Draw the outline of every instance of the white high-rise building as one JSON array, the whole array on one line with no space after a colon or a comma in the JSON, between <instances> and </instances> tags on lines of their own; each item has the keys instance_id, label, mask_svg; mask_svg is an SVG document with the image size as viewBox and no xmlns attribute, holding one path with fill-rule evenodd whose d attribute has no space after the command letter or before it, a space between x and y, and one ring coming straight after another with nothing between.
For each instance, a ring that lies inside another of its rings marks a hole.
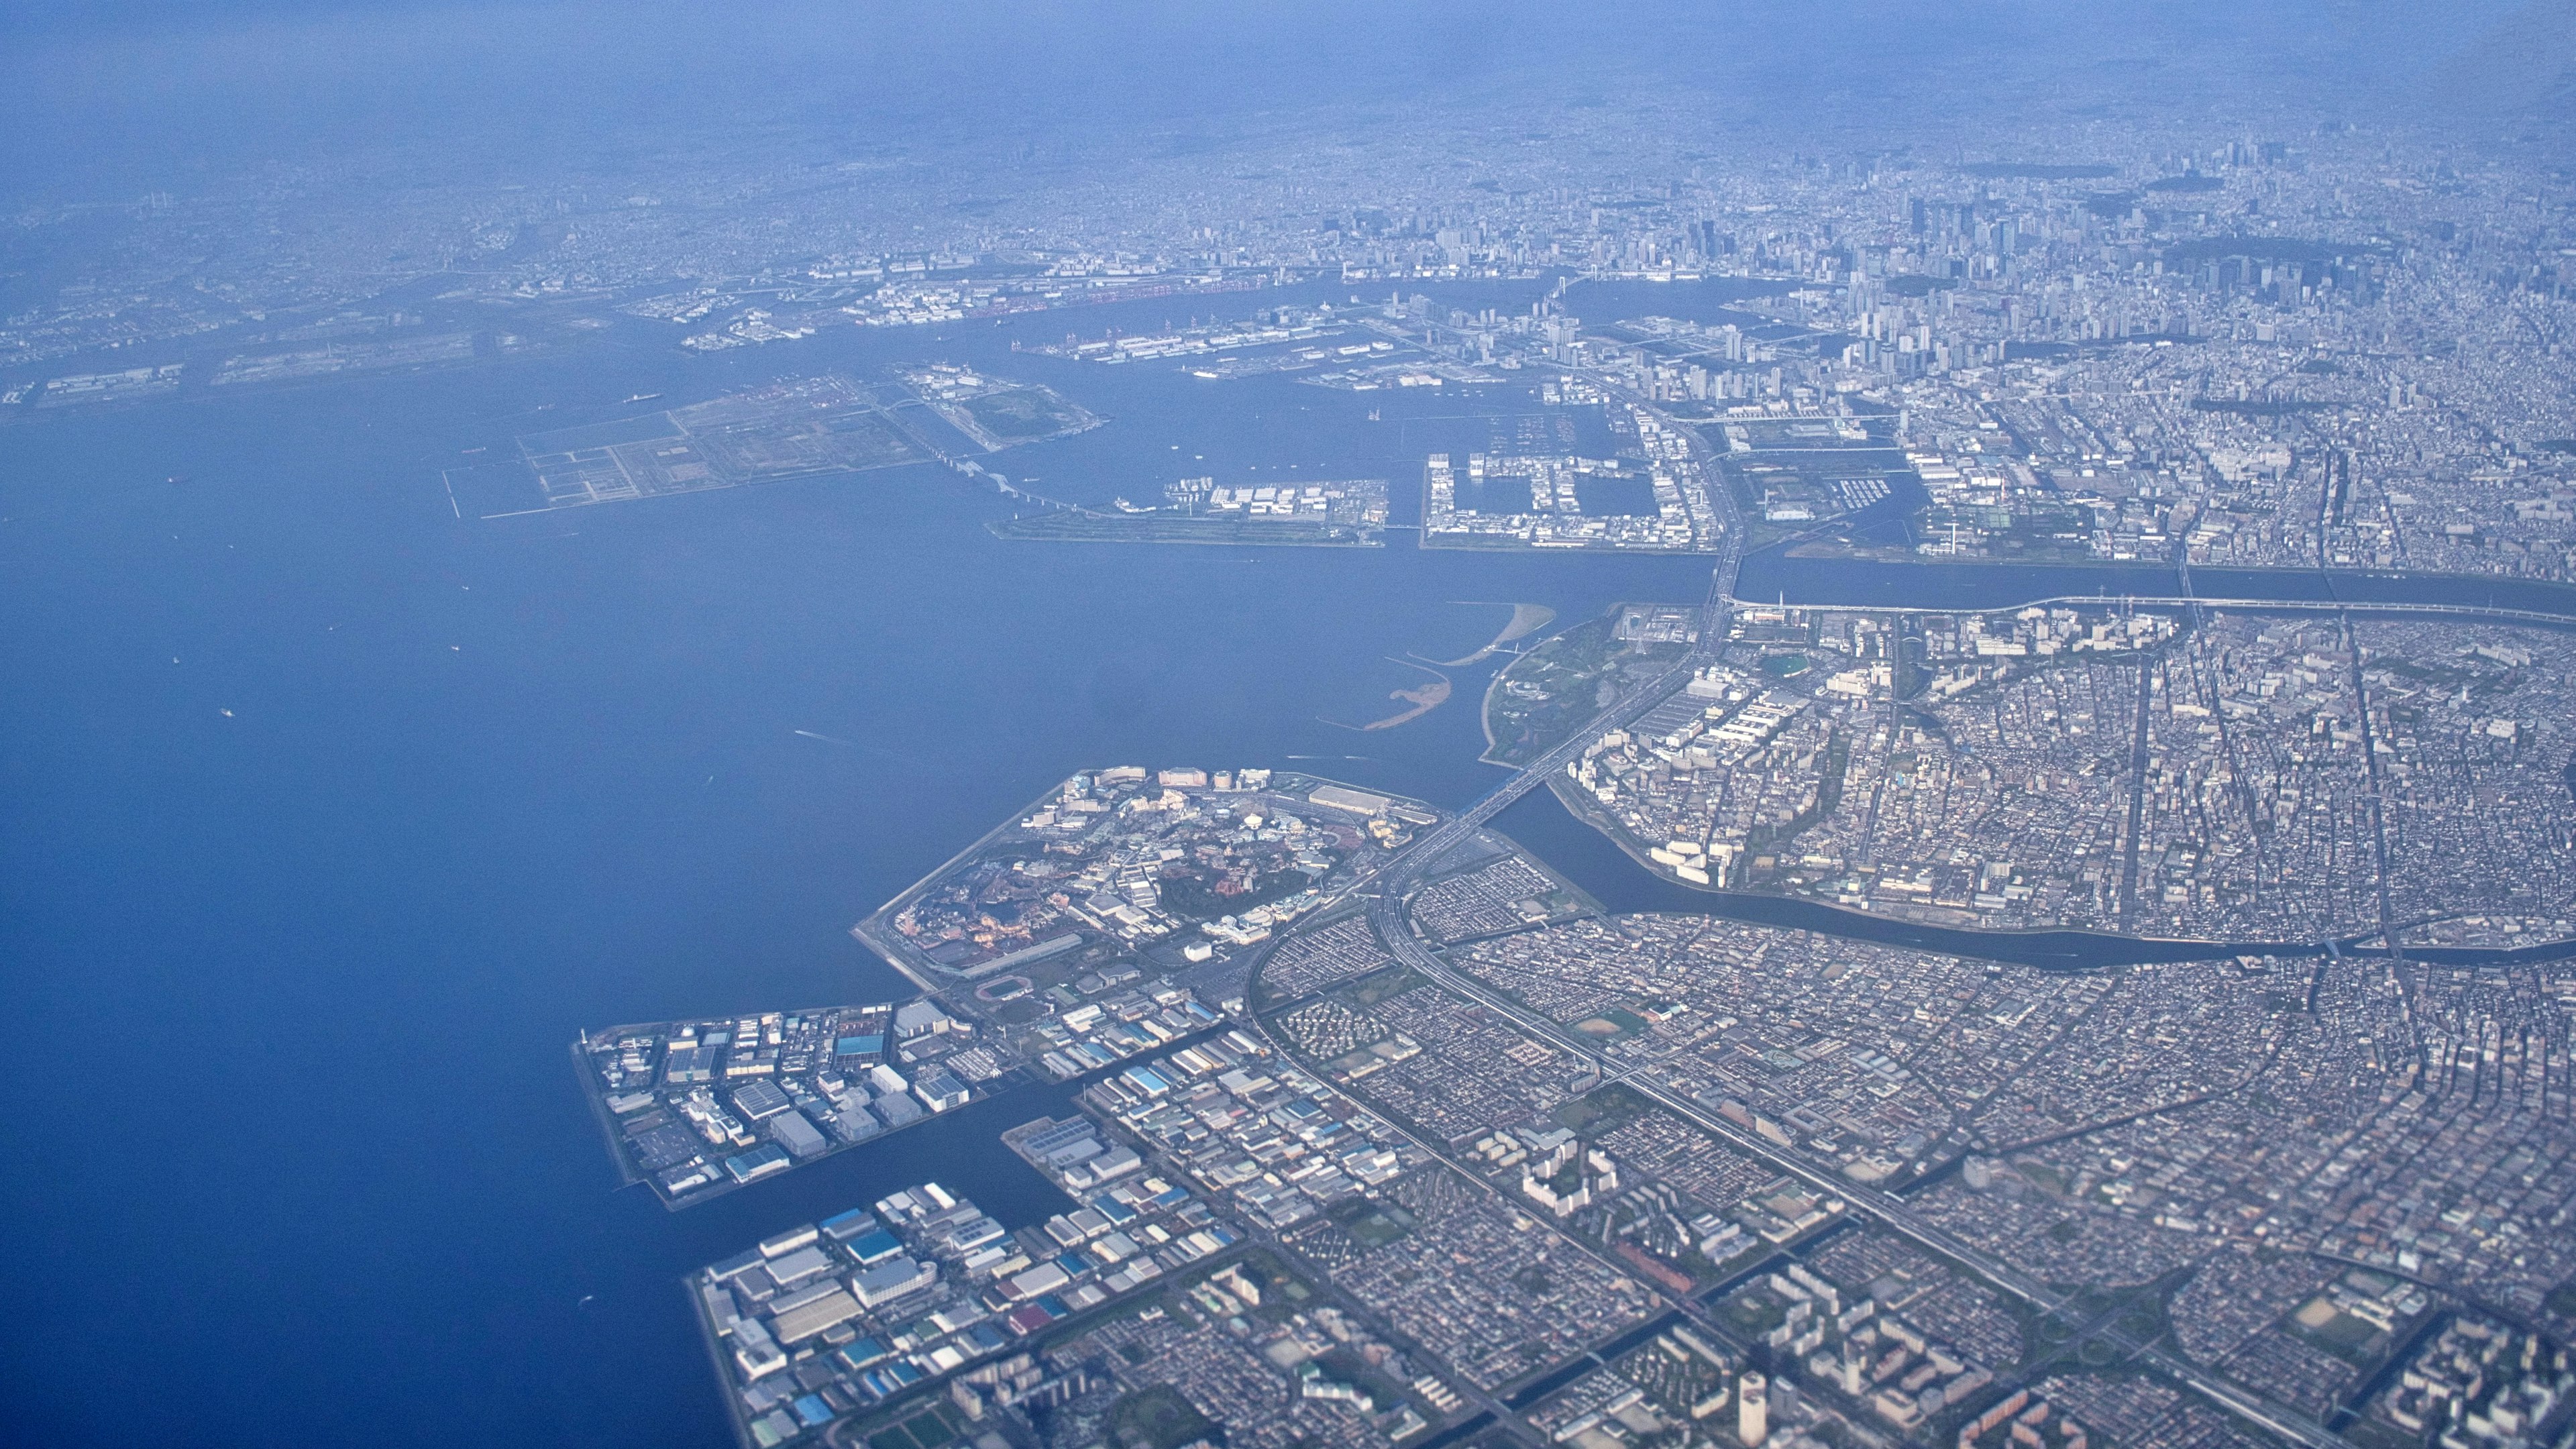
<instances>
[{"instance_id":1,"label":"white high-rise building","mask_svg":"<svg viewBox=\"0 0 2576 1449\"><path fill-rule=\"evenodd\" d=\"M1761 1373L1748 1370L1740 1376L1738 1387L1738 1436L1743 1445L1750 1449L1762 1444L1767 1437L1767 1381Z\"/></svg>"}]
</instances>

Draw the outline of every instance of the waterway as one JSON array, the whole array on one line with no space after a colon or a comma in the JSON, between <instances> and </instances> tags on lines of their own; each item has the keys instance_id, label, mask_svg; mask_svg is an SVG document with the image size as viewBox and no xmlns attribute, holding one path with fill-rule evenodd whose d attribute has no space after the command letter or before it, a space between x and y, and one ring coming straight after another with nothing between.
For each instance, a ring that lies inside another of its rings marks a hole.
<instances>
[{"instance_id":1,"label":"waterway","mask_svg":"<svg viewBox=\"0 0 2576 1449\"><path fill-rule=\"evenodd\" d=\"M2202 942L2137 940L2073 931L1971 932L1915 923L1804 900L1745 893L1698 890L1643 869L1601 833L1570 814L1550 789L1534 790L1495 818L1493 827L1523 845L1616 914L1663 913L1706 916L1915 949L2012 962L2050 970L2084 970L2160 961L2212 959L2239 954L2243 947ZM2304 955L2318 948L2293 944L2273 949Z\"/></svg>"}]
</instances>

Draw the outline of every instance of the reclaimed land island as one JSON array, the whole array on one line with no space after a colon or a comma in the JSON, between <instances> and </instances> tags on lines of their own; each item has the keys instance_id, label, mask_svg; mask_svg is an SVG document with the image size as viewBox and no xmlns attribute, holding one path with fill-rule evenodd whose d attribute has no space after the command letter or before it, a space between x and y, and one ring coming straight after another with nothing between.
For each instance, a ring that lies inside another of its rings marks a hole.
<instances>
[{"instance_id":1,"label":"reclaimed land island","mask_svg":"<svg viewBox=\"0 0 2576 1449\"><path fill-rule=\"evenodd\" d=\"M1218 949L1256 944L1412 840L1412 832L1445 818L1427 805L1299 774L1265 770L1146 769L1129 765L1076 774L862 922L853 933L927 988L1025 974L1051 961L1058 972L1141 950L1189 962L1209 960Z\"/></svg>"},{"instance_id":2,"label":"reclaimed land island","mask_svg":"<svg viewBox=\"0 0 2576 1449\"><path fill-rule=\"evenodd\" d=\"M1204 477L1177 482L1165 489L1165 505L1140 508L1120 498L1111 512L1067 505L987 523L988 529L1001 538L1043 541L1382 547L1389 499L1383 479L1319 481L1305 484L1220 486Z\"/></svg>"},{"instance_id":3,"label":"reclaimed land island","mask_svg":"<svg viewBox=\"0 0 2576 1449\"><path fill-rule=\"evenodd\" d=\"M668 1209L693 1206L1005 1090L1017 1075L1009 1048L925 998L904 1002L762 1013L734 1018L620 1026L584 1033L573 1049L586 1092L624 1183L647 1182Z\"/></svg>"}]
</instances>

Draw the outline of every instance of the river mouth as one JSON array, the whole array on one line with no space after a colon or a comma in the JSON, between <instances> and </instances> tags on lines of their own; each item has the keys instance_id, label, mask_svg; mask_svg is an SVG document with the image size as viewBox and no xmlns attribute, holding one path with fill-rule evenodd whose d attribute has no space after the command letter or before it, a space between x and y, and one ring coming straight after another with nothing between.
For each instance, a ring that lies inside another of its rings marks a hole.
<instances>
[{"instance_id":1,"label":"river mouth","mask_svg":"<svg viewBox=\"0 0 2576 1449\"><path fill-rule=\"evenodd\" d=\"M2056 971L2084 971L2142 964L2221 959L2239 955L2312 956L2325 953L2319 943L2235 943L2119 937L2103 933L2067 930L1982 931L1926 925L1787 896L1698 888L1656 874L1563 806L1552 790L1535 790L1494 819L1492 826L1589 893L1612 914L1700 915Z\"/></svg>"},{"instance_id":2,"label":"river mouth","mask_svg":"<svg viewBox=\"0 0 2576 1449\"><path fill-rule=\"evenodd\" d=\"M1535 790L1494 819L1491 826L1592 896L1611 914L1697 915L2060 972L2079 972L2145 965L2263 955L2295 962L2328 954L2324 941L2248 942L2126 937L2080 929L1978 930L1924 924L1793 897L1696 887L1658 875L1566 808L1551 790ZM2517 947L2407 947L2406 960L2476 969L2576 957L2576 939ZM2388 949L2339 941L2334 950L2344 957L2381 958ZM2570 764L2571 788L2576 788L2576 764Z\"/></svg>"}]
</instances>

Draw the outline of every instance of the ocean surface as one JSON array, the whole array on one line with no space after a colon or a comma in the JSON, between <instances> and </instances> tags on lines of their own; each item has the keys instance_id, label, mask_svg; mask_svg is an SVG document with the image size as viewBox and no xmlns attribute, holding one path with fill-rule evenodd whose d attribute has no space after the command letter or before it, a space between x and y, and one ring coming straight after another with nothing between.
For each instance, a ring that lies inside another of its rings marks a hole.
<instances>
[{"instance_id":1,"label":"ocean surface","mask_svg":"<svg viewBox=\"0 0 2576 1449\"><path fill-rule=\"evenodd\" d=\"M1492 786L1475 708L1492 663L1451 670L1453 701L1400 729L1355 732L1422 676L1389 658L1458 659L1491 637L1518 601L1580 619L1625 598L1697 600L1707 563L1414 551L1170 548L1003 543L981 527L1008 505L935 464L485 521L453 512L440 471L504 454L517 433L600 422L789 375L947 359L1054 384L1111 421L1091 434L999 454L992 466L1069 498L1153 497L1178 476L1386 477L1412 519L1424 450L1475 446L1526 397L1332 392L1279 379L1213 384L1164 366L1103 367L1011 353L1010 341L1148 328L1280 300L1264 294L1095 309L950 331L890 328L694 358L665 323L631 322L533 355L459 369L207 394L123 409L16 416L0 433L0 979L6 994L11 1309L0 1333L0 1444L725 1444L729 1434L679 1277L770 1232L934 1175L1017 1223L1055 1211L1051 1191L990 1139L1052 1104L1035 1088L676 1215L617 1182L567 1056L577 1031L619 1023L886 998L903 984L846 934L850 924L1070 771L1110 763L1292 766L1458 804Z\"/></svg>"},{"instance_id":2,"label":"ocean surface","mask_svg":"<svg viewBox=\"0 0 2576 1449\"><path fill-rule=\"evenodd\" d=\"M1390 478L1399 522L1417 516L1422 453L1479 447L1531 399L1511 389L1336 393L1278 378L1214 384L1162 364L1106 368L1012 352L1010 346L1250 311L1281 293L1125 305L950 329L843 330L798 343L692 357L660 322L551 333L545 351L459 369L190 396L121 410L14 416L0 436L0 979L5 992L10 1310L0 1328L0 1445L724 1445L730 1433L679 1279L764 1235L934 1176L1017 1225L1061 1205L993 1136L1062 1102L1034 1086L677 1215L617 1183L567 1053L584 1027L888 998L904 984L847 935L849 925L1069 772L1105 764L1295 767L1456 806L1491 788L1476 707L1494 662L1450 669L1452 702L1399 729L1347 728L1398 711L1385 692L1489 639L1515 602L1544 603L1569 623L1623 600L1699 600L1707 561L1431 551L1254 549L1003 543L982 527L1010 504L935 464L490 520L452 507L440 471L506 455L515 434L616 420L783 376L947 359L1054 385L1110 421L1090 434L1002 453L990 466L1057 497L1150 501L1173 479ZM1539 795L1502 820L1617 908L1684 904ZM1715 284L1575 293L1574 309L1716 317L1739 292ZM1536 285L1442 299L1525 309Z\"/></svg>"}]
</instances>

